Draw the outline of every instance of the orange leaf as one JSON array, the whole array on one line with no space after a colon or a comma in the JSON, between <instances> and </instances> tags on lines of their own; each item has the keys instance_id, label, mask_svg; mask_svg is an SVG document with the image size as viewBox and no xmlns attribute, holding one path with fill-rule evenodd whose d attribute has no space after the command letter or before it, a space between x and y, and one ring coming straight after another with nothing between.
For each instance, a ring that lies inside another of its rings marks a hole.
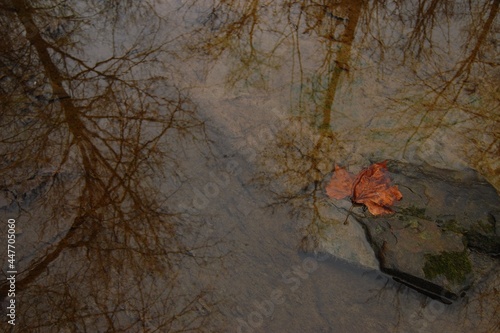
<instances>
[{"instance_id":1,"label":"orange leaf","mask_svg":"<svg viewBox=\"0 0 500 333\"><path fill-rule=\"evenodd\" d=\"M327 185L326 190L327 195L331 198L338 199L342 199L350 195L351 195L353 183L355 179L355 176L343 168L336 166L335 167L335 171L331 179L329 184Z\"/></svg>"},{"instance_id":2,"label":"orange leaf","mask_svg":"<svg viewBox=\"0 0 500 333\"><path fill-rule=\"evenodd\" d=\"M393 212L389 207L402 198L402 195L397 186L390 186L390 179L386 173L387 167L385 162L375 163L368 168L363 170L353 179L352 175L344 169L336 167L335 173L326 189L328 195L332 198L341 199L351 194L351 201L354 203L364 204L373 215L389 214ZM345 195L347 187L350 189L347 195ZM349 186L349 179L351 182Z\"/></svg>"}]
</instances>

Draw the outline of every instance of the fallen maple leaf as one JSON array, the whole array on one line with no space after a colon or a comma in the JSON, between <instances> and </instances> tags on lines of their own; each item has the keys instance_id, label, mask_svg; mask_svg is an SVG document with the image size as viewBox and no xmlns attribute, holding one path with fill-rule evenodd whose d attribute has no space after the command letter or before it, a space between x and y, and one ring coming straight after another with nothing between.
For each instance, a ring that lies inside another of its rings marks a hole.
<instances>
[{"instance_id":1,"label":"fallen maple leaf","mask_svg":"<svg viewBox=\"0 0 500 333\"><path fill-rule=\"evenodd\" d=\"M352 190L353 184L356 178L353 174L342 168L336 165L334 173L329 184L326 188L326 192L329 197L340 200L352 194Z\"/></svg>"},{"instance_id":2,"label":"fallen maple leaf","mask_svg":"<svg viewBox=\"0 0 500 333\"><path fill-rule=\"evenodd\" d=\"M394 212L390 207L397 201L402 199L402 195L397 186L390 186L391 181L386 173L387 167L385 162L376 163L363 170L356 176L341 167L335 166L335 170L330 182L326 188L326 193L331 198L342 199L350 195L352 203L364 204L373 215L389 214Z\"/></svg>"}]
</instances>

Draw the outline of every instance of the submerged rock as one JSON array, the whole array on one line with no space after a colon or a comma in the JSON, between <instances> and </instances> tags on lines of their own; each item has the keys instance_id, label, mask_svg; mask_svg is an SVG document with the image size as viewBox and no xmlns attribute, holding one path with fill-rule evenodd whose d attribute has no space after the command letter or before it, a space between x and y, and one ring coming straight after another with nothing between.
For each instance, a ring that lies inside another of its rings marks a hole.
<instances>
[{"instance_id":1,"label":"submerged rock","mask_svg":"<svg viewBox=\"0 0 500 333\"><path fill-rule=\"evenodd\" d=\"M365 226L371 244L375 251L380 262L381 270L393 276L399 281L408 285L430 296L444 301L448 303L452 300L457 299L460 294L471 286L473 275L462 235L453 232L443 231L432 221L416 217L398 214L388 218L362 218L358 220Z\"/></svg>"},{"instance_id":2,"label":"submerged rock","mask_svg":"<svg viewBox=\"0 0 500 333\"><path fill-rule=\"evenodd\" d=\"M471 249L490 255L499 254L500 237L496 234L498 210L500 206L500 199L494 188L473 171L450 171L427 166L417 166L391 161L389 168L393 173L391 177L403 193L403 200L396 206L396 215L375 217L357 213L357 220L364 226L369 240L379 260L381 270L391 275L397 280L432 297L448 303L464 295L481 273L476 268L470 256Z\"/></svg>"},{"instance_id":3,"label":"submerged rock","mask_svg":"<svg viewBox=\"0 0 500 333\"><path fill-rule=\"evenodd\" d=\"M307 252L325 253L354 265L360 266L366 269L378 270L379 265L377 259L373 250L366 238L365 233L361 225L357 223L352 216L348 217L345 210L331 205L325 201L317 205L321 219L317 226L316 231L308 234L303 240L303 249ZM347 216L349 222L346 226L343 222Z\"/></svg>"}]
</instances>

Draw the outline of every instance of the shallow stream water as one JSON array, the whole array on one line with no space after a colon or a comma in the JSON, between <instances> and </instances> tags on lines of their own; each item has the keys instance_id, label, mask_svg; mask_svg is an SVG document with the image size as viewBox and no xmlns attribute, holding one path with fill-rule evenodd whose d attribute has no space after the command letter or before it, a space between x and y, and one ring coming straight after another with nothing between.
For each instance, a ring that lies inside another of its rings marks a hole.
<instances>
[{"instance_id":1,"label":"shallow stream water","mask_svg":"<svg viewBox=\"0 0 500 333\"><path fill-rule=\"evenodd\" d=\"M4 36L0 53L1 120L1 217L15 220L15 296L9 296L10 283L2 283L2 330L16 332L500 332L499 276L490 276L466 297L448 306L405 287L377 270L376 263L361 258L357 253L368 246L365 240L341 245L348 255L342 258L304 250L303 238L315 230L318 207L329 204L323 188L336 163L357 172L371 163L389 159L453 170L473 169L500 190L499 128L500 114L500 1L269 1L98 1L19 1L0 5L0 22ZM8 323L9 303L15 299L15 326ZM7 249L2 250L5 280L9 274ZM5 223L1 234L9 234Z\"/></svg>"}]
</instances>

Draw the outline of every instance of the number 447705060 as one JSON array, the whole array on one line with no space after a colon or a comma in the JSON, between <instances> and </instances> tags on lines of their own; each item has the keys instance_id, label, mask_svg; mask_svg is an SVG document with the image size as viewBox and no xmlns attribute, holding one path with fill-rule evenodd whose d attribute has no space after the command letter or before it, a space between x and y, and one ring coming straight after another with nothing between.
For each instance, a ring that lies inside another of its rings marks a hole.
<instances>
[{"instance_id":1,"label":"number 447705060","mask_svg":"<svg viewBox=\"0 0 500 333\"><path fill-rule=\"evenodd\" d=\"M14 247L15 241L15 236L16 238L15 231L15 220L13 219L9 219L8 222L8 255L9 269L14 271L15 267L15 245Z\"/></svg>"}]
</instances>

